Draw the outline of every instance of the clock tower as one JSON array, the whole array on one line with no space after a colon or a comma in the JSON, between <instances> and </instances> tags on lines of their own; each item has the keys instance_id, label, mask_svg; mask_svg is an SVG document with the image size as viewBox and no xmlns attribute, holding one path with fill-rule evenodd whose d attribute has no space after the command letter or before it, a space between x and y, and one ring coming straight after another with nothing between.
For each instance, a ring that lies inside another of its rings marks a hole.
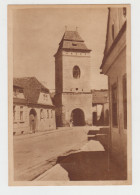
<instances>
[{"instance_id":1,"label":"clock tower","mask_svg":"<svg viewBox=\"0 0 140 195\"><path fill-rule=\"evenodd\" d=\"M56 115L56 122L57 126L68 126L72 123L74 127L75 126L92 125L92 96L90 86L90 73L91 75L90 67L91 69L90 62L90 54L91 50L87 48L83 39L82 39L77 31L65 31L61 41L60 41L58 49L55 55L54 54L55 60L55 87L56 93L55 97Z\"/></svg>"}]
</instances>

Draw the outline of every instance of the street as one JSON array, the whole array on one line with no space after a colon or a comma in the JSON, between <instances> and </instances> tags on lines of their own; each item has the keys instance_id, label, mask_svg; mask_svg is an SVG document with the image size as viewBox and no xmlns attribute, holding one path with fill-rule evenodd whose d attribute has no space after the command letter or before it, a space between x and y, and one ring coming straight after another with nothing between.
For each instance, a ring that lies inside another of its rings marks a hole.
<instances>
[{"instance_id":1,"label":"street","mask_svg":"<svg viewBox=\"0 0 140 195\"><path fill-rule=\"evenodd\" d=\"M123 173L114 163L109 160L109 154L107 149L108 141L107 135L102 132L99 127L94 129L89 127L75 127L71 128L64 128L57 130L53 132L46 133L46 132L28 135L16 136L14 138L14 158L15 180L29 180L53 181L56 180L71 180L75 181L82 180L115 180L124 178ZM97 132L103 133L101 134Z\"/></svg>"},{"instance_id":2,"label":"street","mask_svg":"<svg viewBox=\"0 0 140 195\"><path fill-rule=\"evenodd\" d=\"M73 152L71 151L78 150L87 140L87 132L86 128L77 127L77 128L70 129L72 128L62 128L51 132L51 131L47 132L43 132L32 134L18 136L14 136L14 179L17 180L32 180L38 175L39 175L46 170L47 170L56 163L56 161L57 157L63 154L68 153L66 154Z\"/></svg>"}]
</instances>

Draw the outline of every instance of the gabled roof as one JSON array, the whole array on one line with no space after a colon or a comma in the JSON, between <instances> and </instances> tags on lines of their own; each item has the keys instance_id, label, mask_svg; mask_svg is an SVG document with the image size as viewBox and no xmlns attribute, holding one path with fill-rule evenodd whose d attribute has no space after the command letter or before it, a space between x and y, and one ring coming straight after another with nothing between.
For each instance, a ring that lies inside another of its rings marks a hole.
<instances>
[{"instance_id":1,"label":"gabled roof","mask_svg":"<svg viewBox=\"0 0 140 195\"><path fill-rule=\"evenodd\" d=\"M108 96L109 98L108 91L109 90L92 90L92 103L95 104L103 104L108 102Z\"/></svg>"},{"instance_id":2,"label":"gabled roof","mask_svg":"<svg viewBox=\"0 0 140 195\"><path fill-rule=\"evenodd\" d=\"M83 39L82 39L77 31L66 31L63 36L61 42L59 43L59 47L57 53L59 50L72 51L79 51L90 52L91 50L87 48L85 44Z\"/></svg>"},{"instance_id":3,"label":"gabled roof","mask_svg":"<svg viewBox=\"0 0 140 195\"><path fill-rule=\"evenodd\" d=\"M38 99L41 91L42 92L49 93L49 90L41 83L34 77L24 77L20 78L14 78L13 83L13 85L17 85L23 88L24 90L24 95L26 99L28 102L29 103L37 103L38 101Z\"/></svg>"}]
</instances>

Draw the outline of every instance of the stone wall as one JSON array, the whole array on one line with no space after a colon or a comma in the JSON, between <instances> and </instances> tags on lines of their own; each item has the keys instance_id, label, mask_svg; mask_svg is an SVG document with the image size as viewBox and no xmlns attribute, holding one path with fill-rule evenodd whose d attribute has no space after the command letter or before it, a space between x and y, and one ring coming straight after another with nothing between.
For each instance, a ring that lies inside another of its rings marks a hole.
<instances>
[{"instance_id":1,"label":"stone wall","mask_svg":"<svg viewBox=\"0 0 140 195\"><path fill-rule=\"evenodd\" d=\"M92 125L92 94L85 93L63 93L62 96L63 107L62 108L63 123L66 127L67 126L70 124L71 115L73 110L79 108L77 109L81 109L84 112L85 122L86 125Z\"/></svg>"}]
</instances>

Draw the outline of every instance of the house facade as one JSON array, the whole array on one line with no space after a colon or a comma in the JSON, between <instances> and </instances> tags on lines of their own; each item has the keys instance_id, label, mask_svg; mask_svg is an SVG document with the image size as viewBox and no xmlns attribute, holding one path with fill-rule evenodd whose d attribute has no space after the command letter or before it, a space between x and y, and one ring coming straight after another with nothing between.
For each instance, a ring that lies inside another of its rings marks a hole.
<instances>
[{"instance_id":1,"label":"house facade","mask_svg":"<svg viewBox=\"0 0 140 195\"><path fill-rule=\"evenodd\" d=\"M14 78L13 85L13 133L15 134L30 133L34 133L38 131L42 131L55 129L56 127L55 114L55 108L52 102L49 92L49 90L45 87L34 77L26 77L22 78Z\"/></svg>"},{"instance_id":2,"label":"house facade","mask_svg":"<svg viewBox=\"0 0 140 195\"><path fill-rule=\"evenodd\" d=\"M109 104L110 110L110 122L111 142L111 155L112 157L124 171L125 175L127 168L127 73L126 50L126 31L127 19L126 21L127 13L127 9L124 7L120 8L109 8L108 17L108 21L106 38L106 42L103 59L101 67L102 73L108 76L109 98L110 106Z\"/></svg>"},{"instance_id":3,"label":"house facade","mask_svg":"<svg viewBox=\"0 0 140 195\"><path fill-rule=\"evenodd\" d=\"M92 107L93 121L93 125L96 126L108 126L109 124L109 94L108 90L102 89L100 90L92 90Z\"/></svg>"},{"instance_id":4,"label":"house facade","mask_svg":"<svg viewBox=\"0 0 140 195\"><path fill-rule=\"evenodd\" d=\"M66 31L63 36L61 42L59 43L59 47L55 55L54 54L55 60L55 86L56 92L55 96L56 116L56 120L57 126L68 126L72 125L75 126L92 125L92 95L90 87L90 54L91 50L87 48L83 39L82 39L77 31Z\"/></svg>"}]
</instances>

